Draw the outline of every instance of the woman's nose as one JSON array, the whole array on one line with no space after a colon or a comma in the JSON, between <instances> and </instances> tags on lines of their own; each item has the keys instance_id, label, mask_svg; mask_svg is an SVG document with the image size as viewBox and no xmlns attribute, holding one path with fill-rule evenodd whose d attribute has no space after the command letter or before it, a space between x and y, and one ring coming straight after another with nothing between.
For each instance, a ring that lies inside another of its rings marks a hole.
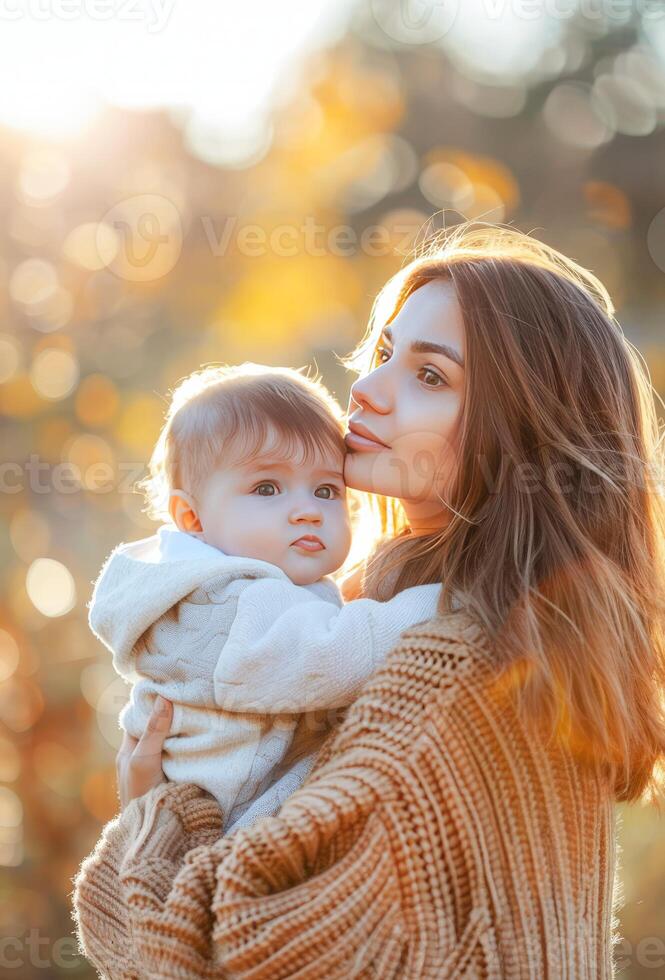
<instances>
[{"instance_id":1,"label":"woman's nose","mask_svg":"<svg viewBox=\"0 0 665 980\"><path fill-rule=\"evenodd\" d=\"M356 380L351 387L348 412L350 416L356 407L384 414L388 413L390 409L387 391L381 389L377 383L377 377L378 369Z\"/></svg>"}]
</instances>

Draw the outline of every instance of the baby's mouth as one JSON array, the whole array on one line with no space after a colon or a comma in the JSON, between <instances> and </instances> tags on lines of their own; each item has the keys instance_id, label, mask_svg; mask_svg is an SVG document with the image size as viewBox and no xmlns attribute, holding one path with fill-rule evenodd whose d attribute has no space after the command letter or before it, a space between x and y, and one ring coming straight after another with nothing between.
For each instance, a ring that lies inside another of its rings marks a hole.
<instances>
[{"instance_id":1,"label":"baby's mouth","mask_svg":"<svg viewBox=\"0 0 665 980\"><path fill-rule=\"evenodd\" d=\"M319 538L313 535L305 535L293 542L291 546L300 548L309 552L324 550L325 547Z\"/></svg>"}]
</instances>

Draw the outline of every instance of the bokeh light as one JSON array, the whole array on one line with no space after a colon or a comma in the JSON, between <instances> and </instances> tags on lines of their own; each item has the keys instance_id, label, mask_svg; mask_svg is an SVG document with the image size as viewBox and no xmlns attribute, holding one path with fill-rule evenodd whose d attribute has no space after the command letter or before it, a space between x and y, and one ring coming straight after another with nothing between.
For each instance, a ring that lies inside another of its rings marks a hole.
<instances>
[{"instance_id":1,"label":"bokeh light","mask_svg":"<svg viewBox=\"0 0 665 980\"><path fill-rule=\"evenodd\" d=\"M97 223L85 223L74 228L67 236L63 245L63 252L66 258L82 267L91 271L97 271L111 264L118 252L120 245L120 239L119 235L112 226L103 222Z\"/></svg>"},{"instance_id":2,"label":"bokeh light","mask_svg":"<svg viewBox=\"0 0 665 980\"><path fill-rule=\"evenodd\" d=\"M18 340L10 335L4 334L0 336L0 384L8 382L16 373L21 363L22 350Z\"/></svg>"},{"instance_id":3,"label":"bokeh light","mask_svg":"<svg viewBox=\"0 0 665 980\"><path fill-rule=\"evenodd\" d=\"M473 217L516 224L597 272L610 291L625 333L644 353L656 391L665 397L665 212L661 163L665 133L665 18L627 4L569 4L570 16L557 16L555 3L522 18L519 4L396 2L389 0L287 0L242 6L192 0L187 4L141 4L138 18L5 17L0 35L0 143L3 153L0 366L0 555L0 864L10 871L0 904L0 935L20 935L38 922L48 936L70 935L71 875L118 807L113 760L122 738L117 717L130 692L88 627L87 604L102 562L117 543L154 532L135 484L142 478L167 407L168 390L203 363L261 362L315 367L344 407L352 379L337 361L361 339L377 289L440 228ZM663 830L640 808L624 808L622 836L627 905L619 914L628 941L662 934ZM368 552L363 528L357 529L351 559ZM632 961L626 980L649 980L653 974ZM45 975L27 964L25 980Z\"/></svg>"},{"instance_id":4,"label":"bokeh light","mask_svg":"<svg viewBox=\"0 0 665 980\"><path fill-rule=\"evenodd\" d=\"M69 569L62 563L52 558L39 558L31 563L26 576L26 587L29 598L39 612L48 617L58 617L66 614L74 607L76 600L76 592L74 580Z\"/></svg>"},{"instance_id":5,"label":"bokeh light","mask_svg":"<svg viewBox=\"0 0 665 980\"><path fill-rule=\"evenodd\" d=\"M64 398L70 394L76 386L79 375L79 367L76 357L68 351L55 348L48 348L39 352L33 362L30 373L33 386L39 395L46 399L56 400Z\"/></svg>"},{"instance_id":6,"label":"bokeh light","mask_svg":"<svg viewBox=\"0 0 665 980\"><path fill-rule=\"evenodd\" d=\"M4 736L0 736L0 782L7 783L17 781L21 772L21 757L18 749L10 739Z\"/></svg>"},{"instance_id":7,"label":"bokeh light","mask_svg":"<svg viewBox=\"0 0 665 980\"><path fill-rule=\"evenodd\" d=\"M76 399L76 412L81 424L88 428L94 428L103 427L111 423L118 410L120 403L120 397L116 386L111 379L102 374L94 373L84 378L78 388Z\"/></svg>"},{"instance_id":8,"label":"bokeh light","mask_svg":"<svg viewBox=\"0 0 665 980\"><path fill-rule=\"evenodd\" d=\"M23 261L13 271L9 285L10 295L16 303L35 311L48 302L55 294L58 288L58 278L56 270L52 263L43 259L31 258Z\"/></svg>"},{"instance_id":9,"label":"bokeh light","mask_svg":"<svg viewBox=\"0 0 665 980\"><path fill-rule=\"evenodd\" d=\"M23 856L22 839L22 831L23 809L20 799L16 793L8 787L0 786L0 866L15 866L20 864Z\"/></svg>"},{"instance_id":10,"label":"bokeh light","mask_svg":"<svg viewBox=\"0 0 665 980\"><path fill-rule=\"evenodd\" d=\"M70 165L61 150L43 147L28 151L22 160L17 183L18 196L27 204L38 205L46 205L64 190L68 183L70 176Z\"/></svg>"},{"instance_id":11,"label":"bokeh light","mask_svg":"<svg viewBox=\"0 0 665 980\"><path fill-rule=\"evenodd\" d=\"M611 118L601 112L599 100L593 100L594 90L590 85L578 82L562 82L553 89L548 96L543 109L545 121L555 136L565 143L584 149L591 149L597 147L610 140L615 131Z\"/></svg>"},{"instance_id":12,"label":"bokeh light","mask_svg":"<svg viewBox=\"0 0 665 980\"><path fill-rule=\"evenodd\" d=\"M19 559L28 564L46 552L50 546L51 536L48 520L38 511L25 507L18 510L12 515L9 527L9 536L15 552Z\"/></svg>"},{"instance_id":13,"label":"bokeh light","mask_svg":"<svg viewBox=\"0 0 665 980\"><path fill-rule=\"evenodd\" d=\"M74 751L55 741L45 740L38 743L33 754L33 769L36 776L53 792L65 796L76 797L79 790L78 770L80 765L80 761Z\"/></svg>"},{"instance_id":14,"label":"bokeh light","mask_svg":"<svg viewBox=\"0 0 665 980\"><path fill-rule=\"evenodd\" d=\"M5 630L0 630L0 683L12 676L19 662L19 652L18 645L14 637Z\"/></svg>"}]
</instances>

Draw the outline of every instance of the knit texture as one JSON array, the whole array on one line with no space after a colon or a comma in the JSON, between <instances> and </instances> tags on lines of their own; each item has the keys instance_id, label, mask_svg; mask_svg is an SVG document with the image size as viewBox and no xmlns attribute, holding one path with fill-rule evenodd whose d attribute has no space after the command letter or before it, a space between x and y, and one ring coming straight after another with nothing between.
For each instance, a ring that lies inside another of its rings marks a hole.
<instances>
[{"instance_id":1,"label":"knit texture","mask_svg":"<svg viewBox=\"0 0 665 980\"><path fill-rule=\"evenodd\" d=\"M409 629L325 742L307 782L287 799L279 812L222 838L220 809L212 797L192 784L165 783L138 799L105 826L93 853L84 860L74 883L74 916L81 950L108 979L211 978L327 980L413 978L474 980L506 978L598 980L614 977L612 947L617 940L615 812L611 787L602 773L524 727L494 669L490 641L463 610Z\"/></svg>"},{"instance_id":2,"label":"knit texture","mask_svg":"<svg viewBox=\"0 0 665 980\"><path fill-rule=\"evenodd\" d=\"M357 696L366 680L395 644L404 630L435 615L441 592L441 584L427 584L405 589L385 603L363 598L344 604L335 582L327 576L305 586L295 585L279 567L258 559L228 555L183 532L162 525L154 536L118 546L106 561L94 587L89 614L91 628L112 653L114 668L131 686L130 697L118 716L119 727L136 739L142 735L158 694L173 702L173 716L161 763L169 781L194 783L214 796L224 813L226 832L249 823L258 815L275 815L285 798L296 790L311 770L317 752L305 754L300 741L311 743L310 729L318 729L320 746L330 729L315 713L348 706ZM285 772L282 762L296 741L297 762Z\"/></svg>"}]
</instances>

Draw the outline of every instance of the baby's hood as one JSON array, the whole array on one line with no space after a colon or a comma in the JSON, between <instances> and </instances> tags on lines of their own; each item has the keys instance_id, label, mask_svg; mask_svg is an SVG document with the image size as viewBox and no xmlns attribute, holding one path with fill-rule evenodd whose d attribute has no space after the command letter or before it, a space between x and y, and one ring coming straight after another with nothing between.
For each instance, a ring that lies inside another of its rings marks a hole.
<instances>
[{"instance_id":1,"label":"baby's hood","mask_svg":"<svg viewBox=\"0 0 665 980\"><path fill-rule=\"evenodd\" d=\"M214 578L216 591L238 577L286 577L285 573L275 565L260 560L229 556L195 536L182 532L169 525L162 525L154 535L143 539L118 545L107 558L96 581L89 605L89 625L97 637L112 651L114 667L126 677L133 670L132 650L142 634L173 606L202 584Z\"/></svg>"}]
</instances>

